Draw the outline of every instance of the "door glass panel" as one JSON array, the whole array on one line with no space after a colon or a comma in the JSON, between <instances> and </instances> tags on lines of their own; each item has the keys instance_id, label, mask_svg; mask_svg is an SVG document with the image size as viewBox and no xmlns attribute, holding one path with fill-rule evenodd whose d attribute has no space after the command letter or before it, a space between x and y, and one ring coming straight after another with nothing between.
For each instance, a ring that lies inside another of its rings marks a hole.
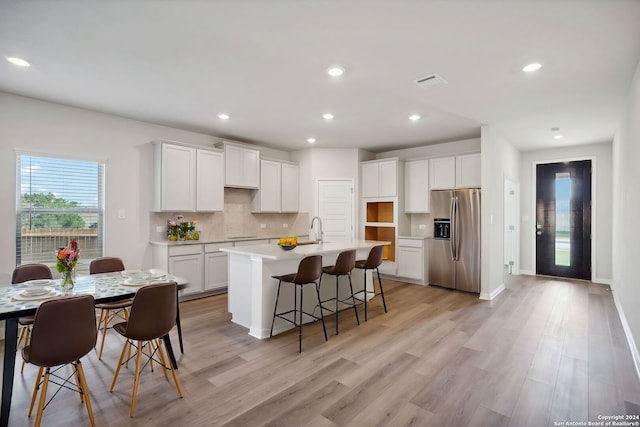
<instances>
[{"instance_id":1,"label":"door glass panel","mask_svg":"<svg viewBox=\"0 0 640 427\"><path fill-rule=\"evenodd\" d=\"M571 217L570 212L571 188L571 179L569 173L557 173L555 181L555 190L556 194L555 199L555 264L562 266L570 266L571 241L570 228Z\"/></svg>"}]
</instances>

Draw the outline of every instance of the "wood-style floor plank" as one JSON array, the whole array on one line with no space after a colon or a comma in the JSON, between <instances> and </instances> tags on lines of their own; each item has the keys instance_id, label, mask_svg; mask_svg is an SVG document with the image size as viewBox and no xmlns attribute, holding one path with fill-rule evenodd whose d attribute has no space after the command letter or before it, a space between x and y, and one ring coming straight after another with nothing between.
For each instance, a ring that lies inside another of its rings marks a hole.
<instances>
[{"instance_id":1,"label":"wood-style floor plank","mask_svg":"<svg viewBox=\"0 0 640 427\"><path fill-rule=\"evenodd\" d=\"M638 414L640 410L640 383L609 286L545 277L510 276L505 291L492 301L480 301L476 295L384 279L388 313L384 313L380 296L368 304L369 320L364 323L363 306L358 307L362 324L358 326L351 308L340 312L340 335L334 335L335 315L326 317L329 340L325 342L319 322L303 327L303 352L299 355L297 331L290 331L263 342L248 335L248 330L230 322L226 294L180 303L186 354L178 354L180 381L184 391L183 400L157 367L153 373L147 368L141 375L135 416L129 419L128 410L133 380L133 364L122 370L113 394L108 391L122 344L121 338L111 331L107 337L102 361L92 352L83 359L97 426L289 426L293 427L428 426L552 426L559 421L597 421L598 415ZM88 425L86 410L75 394L63 389L44 411L43 426ZM32 426L34 421L26 415L37 368L28 365L21 376L18 359L10 424L16 427ZM178 344L174 330L171 340Z\"/></svg>"}]
</instances>

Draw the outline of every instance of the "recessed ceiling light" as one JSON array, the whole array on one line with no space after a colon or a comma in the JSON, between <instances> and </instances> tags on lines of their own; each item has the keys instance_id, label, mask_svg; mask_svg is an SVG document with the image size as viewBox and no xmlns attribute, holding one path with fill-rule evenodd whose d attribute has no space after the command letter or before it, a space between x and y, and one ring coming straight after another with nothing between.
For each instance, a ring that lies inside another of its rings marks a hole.
<instances>
[{"instance_id":1,"label":"recessed ceiling light","mask_svg":"<svg viewBox=\"0 0 640 427\"><path fill-rule=\"evenodd\" d=\"M345 69L339 66L334 66L327 69L327 72L330 76L335 77L341 76L345 71Z\"/></svg>"},{"instance_id":2,"label":"recessed ceiling light","mask_svg":"<svg viewBox=\"0 0 640 427\"><path fill-rule=\"evenodd\" d=\"M562 139L564 135L560 134L560 130L559 127L553 127L550 129L553 134L552 138L555 139Z\"/></svg>"},{"instance_id":3,"label":"recessed ceiling light","mask_svg":"<svg viewBox=\"0 0 640 427\"><path fill-rule=\"evenodd\" d=\"M330 113L326 113L321 116L326 120L332 120L334 117L334 115Z\"/></svg>"},{"instance_id":4,"label":"recessed ceiling light","mask_svg":"<svg viewBox=\"0 0 640 427\"><path fill-rule=\"evenodd\" d=\"M553 139L562 139L563 137L563 135L561 134L557 134L553 136Z\"/></svg>"},{"instance_id":5,"label":"recessed ceiling light","mask_svg":"<svg viewBox=\"0 0 640 427\"><path fill-rule=\"evenodd\" d=\"M11 63L18 66L25 67L30 67L31 64L27 61L21 58L17 57L7 57L7 60Z\"/></svg>"},{"instance_id":6,"label":"recessed ceiling light","mask_svg":"<svg viewBox=\"0 0 640 427\"><path fill-rule=\"evenodd\" d=\"M522 68L522 71L527 73L534 72L542 68L542 64L540 63L530 63Z\"/></svg>"},{"instance_id":7,"label":"recessed ceiling light","mask_svg":"<svg viewBox=\"0 0 640 427\"><path fill-rule=\"evenodd\" d=\"M311 144L315 143L316 141L316 139L312 137L311 137L307 139L307 142Z\"/></svg>"},{"instance_id":8,"label":"recessed ceiling light","mask_svg":"<svg viewBox=\"0 0 640 427\"><path fill-rule=\"evenodd\" d=\"M225 113L220 113L219 115L218 113L218 118L222 120L227 120L231 117L227 114Z\"/></svg>"},{"instance_id":9,"label":"recessed ceiling light","mask_svg":"<svg viewBox=\"0 0 640 427\"><path fill-rule=\"evenodd\" d=\"M412 114L414 115L409 116L409 120L414 121L420 120L421 118L421 116L416 114Z\"/></svg>"}]
</instances>

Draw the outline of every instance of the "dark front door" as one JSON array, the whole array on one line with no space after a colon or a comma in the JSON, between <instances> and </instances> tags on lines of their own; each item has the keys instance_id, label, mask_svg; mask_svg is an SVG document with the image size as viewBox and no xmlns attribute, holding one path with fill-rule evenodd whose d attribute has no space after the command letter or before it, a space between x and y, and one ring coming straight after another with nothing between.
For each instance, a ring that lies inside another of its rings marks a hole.
<instances>
[{"instance_id":1,"label":"dark front door","mask_svg":"<svg viewBox=\"0 0 640 427\"><path fill-rule=\"evenodd\" d=\"M537 165L536 216L536 274L591 280L591 160Z\"/></svg>"}]
</instances>

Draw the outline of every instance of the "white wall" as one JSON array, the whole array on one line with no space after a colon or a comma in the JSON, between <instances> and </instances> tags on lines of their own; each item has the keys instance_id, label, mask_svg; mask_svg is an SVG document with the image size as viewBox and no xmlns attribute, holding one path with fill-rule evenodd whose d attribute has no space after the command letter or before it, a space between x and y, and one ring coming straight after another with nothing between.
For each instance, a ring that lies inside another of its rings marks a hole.
<instances>
[{"instance_id":1,"label":"white wall","mask_svg":"<svg viewBox=\"0 0 640 427\"><path fill-rule=\"evenodd\" d=\"M506 177L515 182L520 182L519 166L520 162L520 152L497 131L489 126L483 126L481 130L481 185L482 189L481 214L481 252L482 256L481 265L481 293L480 298L491 299L504 289L503 279L505 271L503 259L504 249L504 195L503 191L504 179Z\"/></svg>"},{"instance_id":2,"label":"white wall","mask_svg":"<svg viewBox=\"0 0 640 427\"><path fill-rule=\"evenodd\" d=\"M592 188L592 196L594 200L592 212L592 220L596 222L592 237L592 281L602 283L610 283L612 278L612 261L611 257L612 245L612 230L611 226L612 216L612 144L604 143L524 152L521 156L521 242L520 250L521 256L521 273L533 274L535 269L535 196L534 192L535 182L535 162L551 162L578 159L592 159L592 171L594 184Z\"/></svg>"},{"instance_id":3,"label":"white wall","mask_svg":"<svg viewBox=\"0 0 640 427\"><path fill-rule=\"evenodd\" d=\"M638 218L640 211L640 192L638 188L640 176L640 65L639 63L630 91L629 99L625 114L613 142L612 166L613 172L613 240L612 244L613 260L613 295L619 310L636 362L636 369L640 372L638 353L640 349L636 343L640 343L640 311L637 306L640 299L640 277L638 273L638 263L640 259L640 222Z\"/></svg>"},{"instance_id":4,"label":"white wall","mask_svg":"<svg viewBox=\"0 0 640 427\"><path fill-rule=\"evenodd\" d=\"M150 268L151 256L149 244L150 214L152 207L153 172L151 140L166 139L208 146L213 146L220 138L147 123L0 92L0 219L3 224L13 224L15 220L16 199L15 190L16 183L15 152L19 150L42 154L52 154L94 160L106 160L105 205L105 236L104 243L105 255L121 256L129 268ZM15 264L15 240L12 235L0 240L0 282L8 283ZM270 157L288 159L290 154L269 149L260 149ZM124 208L126 219L117 219L117 211Z\"/></svg>"}]
</instances>

